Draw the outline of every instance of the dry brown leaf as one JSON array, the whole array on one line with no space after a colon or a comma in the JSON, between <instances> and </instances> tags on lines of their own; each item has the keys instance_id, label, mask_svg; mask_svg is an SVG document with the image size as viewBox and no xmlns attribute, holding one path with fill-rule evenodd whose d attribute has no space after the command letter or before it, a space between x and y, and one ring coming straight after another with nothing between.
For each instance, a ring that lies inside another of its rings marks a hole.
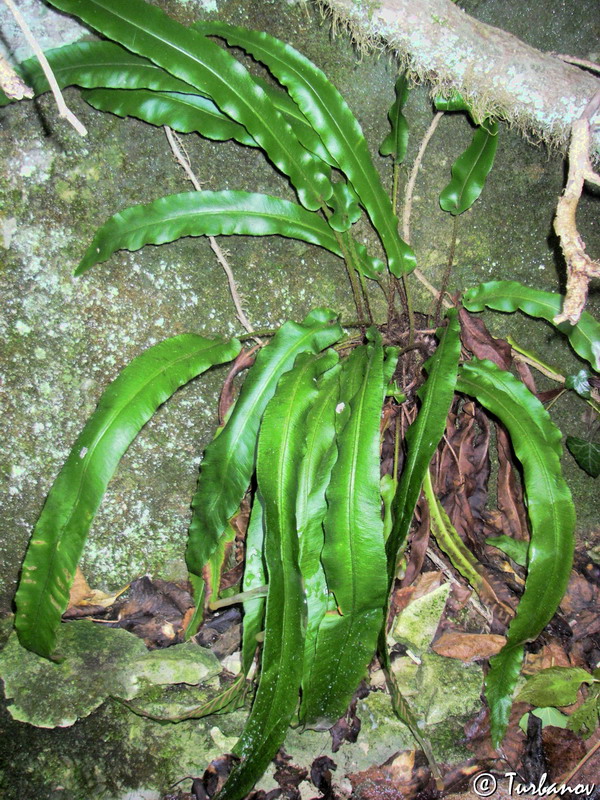
<instances>
[{"instance_id":1,"label":"dry brown leaf","mask_svg":"<svg viewBox=\"0 0 600 800\"><path fill-rule=\"evenodd\" d=\"M569 773L580 761L586 754L586 744L573 732L566 729L550 726L543 728L542 735L544 753L549 769L549 780L554 780L563 774Z\"/></svg>"},{"instance_id":2,"label":"dry brown leaf","mask_svg":"<svg viewBox=\"0 0 600 800\"><path fill-rule=\"evenodd\" d=\"M393 779L399 781L409 779L414 769L416 752L415 750L406 750L401 752L392 758L391 762L387 763L387 768Z\"/></svg>"},{"instance_id":3,"label":"dry brown leaf","mask_svg":"<svg viewBox=\"0 0 600 800\"><path fill-rule=\"evenodd\" d=\"M511 346L504 340L495 338L490 334L481 318L472 315L461 306L458 311L461 327L460 335L463 345L478 358L491 360L503 370L509 370L512 364L512 353Z\"/></svg>"},{"instance_id":4,"label":"dry brown leaf","mask_svg":"<svg viewBox=\"0 0 600 800\"><path fill-rule=\"evenodd\" d=\"M414 585L414 592L411 598L411 601L416 600L428 594L439 587L444 581L444 574L440 571L432 571L430 572L422 573Z\"/></svg>"},{"instance_id":5,"label":"dry brown leaf","mask_svg":"<svg viewBox=\"0 0 600 800\"><path fill-rule=\"evenodd\" d=\"M552 667L568 667L572 666L569 657L559 641L553 639L547 644L543 646L539 652L535 653L526 653L522 670L523 674L528 675L532 675L544 669Z\"/></svg>"},{"instance_id":6,"label":"dry brown leaf","mask_svg":"<svg viewBox=\"0 0 600 800\"><path fill-rule=\"evenodd\" d=\"M432 649L438 654L446 657L458 659L466 663L483 659L487 659L499 652L506 642L506 637L495 634L475 634L456 631L446 631L432 645Z\"/></svg>"},{"instance_id":7,"label":"dry brown leaf","mask_svg":"<svg viewBox=\"0 0 600 800\"><path fill-rule=\"evenodd\" d=\"M412 534L410 542L410 555L402 583L403 588L410 586L421 572L428 548L430 535L430 526L429 509L426 503L420 503L421 519L417 530Z\"/></svg>"},{"instance_id":8,"label":"dry brown leaf","mask_svg":"<svg viewBox=\"0 0 600 800\"><path fill-rule=\"evenodd\" d=\"M537 388L529 365L522 361L517 360L515 363L515 369L520 379L526 387L532 394L537 395Z\"/></svg>"},{"instance_id":9,"label":"dry brown leaf","mask_svg":"<svg viewBox=\"0 0 600 800\"><path fill-rule=\"evenodd\" d=\"M481 554L488 493L487 486L490 469L488 451L489 447L490 427L487 418L471 400L463 403L460 413L453 412L449 414L443 446L438 456L435 480L436 495L440 498L451 521L460 536L479 559Z\"/></svg>"},{"instance_id":10,"label":"dry brown leaf","mask_svg":"<svg viewBox=\"0 0 600 800\"><path fill-rule=\"evenodd\" d=\"M489 708L485 706L478 712L477 716L468 722L464 727L467 740L467 746L480 760L493 759L498 759L501 755L491 744ZM513 765L518 765L524 752L527 737L519 727L519 722L524 713L531 710L532 706L522 702L515 702L512 706L506 735L502 743L502 754L504 758L499 764L502 768L507 763Z\"/></svg>"},{"instance_id":11,"label":"dry brown leaf","mask_svg":"<svg viewBox=\"0 0 600 800\"><path fill-rule=\"evenodd\" d=\"M527 540L529 536L528 525L522 491L512 459L512 450L508 435L503 426L496 425L499 468L497 482L497 497L498 509L503 516L504 520L502 532L519 540Z\"/></svg>"},{"instance_id":12,"label":"dry brown leaf","mask_svg":"<svg viewBox=\"0 0 600 800\"><path fill-rule=\"evenodd\" d=\"M69 597L68 612L75 608L81 609L87 606L93 606L96 608L106 608L112 605L118 597L122 594L129 588L129 584L113 593L105 593L99 590L93 590L89 585L83 573L79 567L77 567L71 588Z\"/></svg>"},{"instance_id":13,"label":"dry brown leaf","mask_svg":"<svg viewBox=\"0 0 600 800\"><path fill-rule=\"evenodd\" d=\"M600 595L598 588L584 577L578 573L572 572L567 590L560 604L562 611L569 617L574 617L581 611L590 608L597 608Z\"/></svg>"}]
</instances>

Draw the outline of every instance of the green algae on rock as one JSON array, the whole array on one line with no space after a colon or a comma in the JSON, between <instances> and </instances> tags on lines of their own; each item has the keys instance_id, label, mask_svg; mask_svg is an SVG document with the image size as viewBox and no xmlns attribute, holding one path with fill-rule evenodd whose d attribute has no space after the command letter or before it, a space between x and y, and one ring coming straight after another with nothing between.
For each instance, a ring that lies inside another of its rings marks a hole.
<instances>
[{"instance_id":1,"label":"green algae on rock","mask_svg":"<svg viewBox=\"0 0 600 800\"><path fill-rule=\"evenodd\" d=\"M21 647L15 633L11 634L5 647L0 653L0 675L3 679L9 711L14 719L44 728L66 727L87 716L110 697L131 700L151 686L177 684L199 684L212 678L220 673L220 663L210 651L189 643L149 652L141 639L122 629L106 627L86 620L61 624L58 639L58 650L65 659L60 663L51 662Z\"/></svg>"},{"instance_id":2,"label":"green algae on rock","mask_svg":"<svg viewBox=\"0 0 600 800\"><path fill-rule=\"evenodd\" d=\"M411 602L400 614L393 630L392 636L397 642L404 645L417 655L423 653L429 646L434 637L445 607L450 591L450 583L444 583L433 590Z\"/></svg>"}]
</instances>

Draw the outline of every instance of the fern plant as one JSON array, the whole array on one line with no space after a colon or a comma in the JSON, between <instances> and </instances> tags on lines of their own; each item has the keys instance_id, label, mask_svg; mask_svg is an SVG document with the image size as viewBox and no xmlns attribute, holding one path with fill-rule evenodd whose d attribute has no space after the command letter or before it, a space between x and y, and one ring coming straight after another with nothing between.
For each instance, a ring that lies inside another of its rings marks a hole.
<instances>
[{"instance_id":1,"label":"fern plant","mask_svg":"<svg viewBox=\"0 0 600 800\"><path fill-rule=\"evenodd\" d=\"M400 472L398 441L383 519L381 469L381 408L406 401L393 382L402 342L391 339L386 324L376 325L370 317L366 278L384 292L392 313L398 280L415 268L415 254L399 235L395 207L383 187L358 121L340 94L315 65L290 46L268 35L210 21L187 29L142 0L50 0L55 7L75 15L110 40L70 45L47 54L60 86L77 85L94 108L222 141L263 149L273 166L288 178L300 202L242 191L185 192L119 211L98 230L75 272L81 274L121 249L135 250L187 236L276 235L303 240L331 251L345 261L359 317L358 334L349 337L332 309L316 308L301 323L287 321L260 350L226 422L206 450L195 495L186 558L199 609L188 633L193 634L204 610L204 571L218 578L231 521L248 492L253 504L246 539L242 668L238 682L205 713L235 705L256 654L258 633L264 630L259 684L250 715L234 752L239 759L219 797L240 799L260 776L282 742L290 722L324 728L343 715L376 650L386 665L385 627L388 601L419 496L456 392L475 398L507 427L523 471L531 530L525 589L502 651L492 661L485 688L496 746L503 738L526 641L533 640L550 620L566 588L573 551L574 508L560 468L561 435L539 400L509 373L484 360L461 361L460 326L455 308L448 311L419 392L419 411L402 444L406 459ZM124 451L155 410L181 386L214 365L230 362L243 351L240 340L219 341L187 333L161 342L135 358L106 390L53 485L28 547L16 600L16 626L22 646L54 659L56 634L94 514ZM490 120L476 128L472 145L454 164L451 182L441 195L441 207L458 216L478 198L494 159L498 126ZM465 294L465 306L474 311L489 307L550 318L560 297L498 282L478 287ZM408 129L402 110L408 87L400 78L390 115L391 131L380 151L399 164L404 156ZM578 327L562 326L576 352L598 369L598 325L585 314ZM264 64L280 85L260 81L209 36L219 36ZM364 210L380 240L386 263L373 256L354 238L353 227ZM34 60L21 64L21 73L39 95L49 87ZM395 707L422 742L418 726L396 692ZM438 101L438 108L465 109L460 98Z\"/></svg>"}]
</instances>

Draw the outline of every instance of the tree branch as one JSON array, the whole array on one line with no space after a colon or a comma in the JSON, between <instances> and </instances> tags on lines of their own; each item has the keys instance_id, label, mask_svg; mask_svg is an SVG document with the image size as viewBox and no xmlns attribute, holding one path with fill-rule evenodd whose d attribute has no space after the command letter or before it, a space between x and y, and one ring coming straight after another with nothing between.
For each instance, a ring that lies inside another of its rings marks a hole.
<instances>
[{"instance_id":1,"label":"tree branch","mask_svg":"<svg viewBox=\"0 0 600 800\"><path fill-rule=\"evenodd\" d=\"M590 100L600 88L600 78L590 73L576 68L553 55L540 52L507 32L475 20L449 0L384 0L378 4L365 0L321 0L338 21L346 23L358 45L385 41L391 50L396 51L414 79L430 81L434 94L458 91L470 105L478 119L490 116L505 120L532 136L563 147L568 143L572 125L581 115ZM596 132L592 143L596 154L600 157L600 133Z\"/></svg>"}]
</instances>

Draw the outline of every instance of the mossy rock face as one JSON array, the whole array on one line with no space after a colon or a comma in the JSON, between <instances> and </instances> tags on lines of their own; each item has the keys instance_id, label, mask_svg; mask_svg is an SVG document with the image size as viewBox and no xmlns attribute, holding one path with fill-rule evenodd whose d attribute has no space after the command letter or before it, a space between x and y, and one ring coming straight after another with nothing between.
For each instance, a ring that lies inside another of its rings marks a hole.
<instances>
[{"instance_id":1,"label":"mossy rock face","mask_svg":"<svg viewBox=\"0 0 600 800\"><path fill-rule=\"evenodd\" d=\"M51 662L20 646L16 633L12 634L0 654L0 672L11 716L16 720L47 728L66 727L87 716L110 697L129 700L147 691L149 687L176 684L200 684L219 674L220 665L214 654L191 643L176 645L166 649L149 652L141 639L124 630L83 620L60 625L56 650L60 663ZM199 705L205 697L196 693L194 702Z\"/></svg>"},{"instance_id":2,"label":"mossy rock face","mask_svg":"<svg viewBox=\"0 0 600 800\"><path fill-rule=\"evenodd\" d=\"M427 650L434 637L445 607L451 588L449 583L444 583L432 591L413 601L399 615L392 634L394 639L417 655Z\"/></svg>"}]
</instances>

